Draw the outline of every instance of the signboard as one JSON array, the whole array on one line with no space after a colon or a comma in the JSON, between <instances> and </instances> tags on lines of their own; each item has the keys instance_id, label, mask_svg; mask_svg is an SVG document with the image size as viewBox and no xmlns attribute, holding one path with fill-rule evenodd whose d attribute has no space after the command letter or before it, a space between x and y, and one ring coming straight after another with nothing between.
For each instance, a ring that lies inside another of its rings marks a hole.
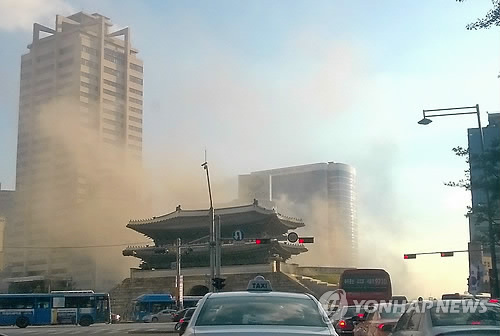
<instances>
[{"instance_id":1,"label":"signboard","mask_svg":"<svg viewBox=\"0 0 500 336\"><path fill-rule=\"evenodd\" d=\"M237 231L234 231L232 235L234 240L237 241L242 241L244 239L244 235L243 231L239 230L235 230Z\"/></svg>"}]
</instances>

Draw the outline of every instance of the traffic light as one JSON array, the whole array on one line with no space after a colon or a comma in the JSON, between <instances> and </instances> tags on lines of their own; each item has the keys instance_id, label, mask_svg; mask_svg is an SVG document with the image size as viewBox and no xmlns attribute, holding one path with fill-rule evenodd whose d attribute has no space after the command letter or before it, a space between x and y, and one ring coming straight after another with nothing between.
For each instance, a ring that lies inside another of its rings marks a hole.
<instances>
[{"instance_id":1,"label":"traffic light","mask_svg":"<svg viewBox=\"0 0 500 336\"><path fill-rule=\"evenodd\" d=\"M224 288L225 287L225 283L223 283L227 280L223 278L213 278L212 280L212 284L215 289L220 290Z\"/></svg>"},{"instance_id":2,"label":"traffic light","mask_svg":"<svg viewBox=\"0 0 500 336\"><path fill-rule=\"evenodd\" d=\"M269 244L271 243L271 239L269 238L263 238L259 239L256 239L255 242L257 244Z\"/></svg>"},{"instance_id":3,"label":"traffic light","mask_svg":"<svg viewBox=\"0 0 500 336\"><path fill-rule=\"evenodd\" d=\"M299 237L298 240L299 244L312 243L314 243L314 237Z\"/></svg>"},{"instance_id":4,"label":"traffic light","mask_svg":"<svg viewBox=\"0 0 500 336\"><path fill-rule=\"evenodd\" d=\"M404 259L416 259L416 254L404 254Z\"/></svg>"},{"instance_id":5,"label":"traffic light","mask_svg":"<svg viewBox=\"0 0 500 336\"><path fill-rule=\"evenodd\" d=\"M441 257L450 257L454 256L454 253L452 252L441 252Z\"/></svg>"}]
</instances>

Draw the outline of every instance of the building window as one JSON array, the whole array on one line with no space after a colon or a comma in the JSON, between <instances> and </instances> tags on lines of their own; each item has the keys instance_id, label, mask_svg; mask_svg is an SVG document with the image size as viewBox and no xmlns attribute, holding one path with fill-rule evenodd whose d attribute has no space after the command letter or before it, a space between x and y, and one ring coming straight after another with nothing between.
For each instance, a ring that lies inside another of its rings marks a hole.
<instances>
[{"instance_id":1,"label":"building window","mask_svg":"<svg viewBox=\"0 0 500 336\"><path fill-rule=\"evenodd\" d=\"M131 82L138 84L143 85L143 79L130 75L129 78Z\"/></svg>"},{"instance_id":2,"label":"building window","mask_svg":"<svg viewBox=\"0 0 500 336\"><path fill-rule=\"evenodd\" d=\"M142 100L137 99L130 97L129 96L129 101L136 104L141 105L142 105Z\"/></svg>"},{"instance_id":3,"label":"building window","mask_svg":"<svg viewBox=\"0 0 500 336\"><path fill-rule=\"evenodd\" d=\"M142 114L142 109L140 109L133 107L129 107L129 110L136 113L141 114Z\"/></svg>"},{"instance_id":4,"label":"building window","mask_svg":"<svg viewBox=\"0 0 500 336\"><path fill-rule=\"evenodd\" d=\"M139 133L142 133L142 128L130 125L129 124L129 129L135 131Z\"/></svg>"},{"instance_id":5,"label":"building window","mask_svg":"<svg viewBox=\"0 0 500 336\"><path fill-rule=\"evenodd\" d=\"M130 63L130 69L131 69L138 72L143 73L143 67L139 65L132 63Z\"/></svg>"},{"instance_id":6,"label":"building window","mask_svg":"<svg viewBox=\"0 0 500 336\"><path fill-rule=\"evenodd\" d=\"M91 55L98 56L99 56L99 51L96 49L83 45L82 48L83 51Z\"/></svg>"},{"instance_id":7,"label":"building window","mask_svg":"<svg viewBox=\"0 0 500 336\"><path fill-rule=\"evenodd\" d=\"M103 133L114 135L118 134L117 133L117 131L116 130L106 129L108 128L104 128L102 129Z\"/></svg>"},{"instance_id":8,"label":"building window","mask_svg":"<svg viewBox=\"0 0 500 336\"><path fill-rule=\"evenodd\" d=\"M122 65L125 64L125 55L122 53L116 51L110 50L112 49L105 48L104 51L104 58L109 61L114 63Z\"/></svg>"},{"instance_id":9,"label":"building window","mask_svg":"<svg viewBox=\"0 0 500 336\"><path fill-rule=\"evenodd\" d=\"M109 80L104 79L103 82L108 85L112 86L116 88L123 89L123 85L117 83Z\"/></svg>"},{"instance_id":10,"label":"building window","mask_svg":"<svg viewBox=\"0 0 500 336\"><path fill-rule=\"evenodd\" d=\"M81 58L83 59L81 59L81 64L87 66L91 68L97 69L99 68L97 63L95 62L90 61L86 59Z\"/></svg>"},{"instance_id":11,"label":"building window","mask_svg":"<svg viewBox=\"0 0 500 336\"><path fill-rule=\"evenodd\" d=\"M104 72L115 76L117 77L121 77L123 76L123 72L116 70L106 66L104 66Z\"/></svg>"},{"instance_id":12,"label":"building window","mask_svg":"<svg viewBox=\"0 0 500 336\"><path fill-rule=\"evenodd\" d=\"M118 111L110 110L112 109L103 108L103 112L106 114L114 116L120 119L124 118L123 117L122 113L121 113Z\"/></svg>"},{"instance_id":13,"label":"building window","mask_svg":"<svg viewBox=\"0 0 500 336\"><path fill-rule=\"evenodd\" d=\"M103 123L110 125L119 126L122 124L118 121L112 120L113 119L103 118Z\"/></svg>"},{"instance_id":14,"label":"building window","mask_svg":"<svg viewBox=\"0 0 500 336\"><path fill-rule=\"evenodd\" d=\"M135 117L131 116L129 116L129 120L132 121L139 123L142 123L142 119L140 118Z\"/></svg>"},{"instance_id":15,"label":"building window","mask_svg":"<svg viewBox=\"0 0 500 336\"><path fill-rule=\"evenodd\" d=\"M132 135L128 135L128 137L129 139L139 141L137 142L142 142L142 138L137 136Z\"/></svg>"},{"instance_id":16,"label":"building window","mask_svg":"<svg viewBox=\"0 0 500 336\"><path fill-rule=\"evenodd\" d=\"M103 92L109 95L122 99L124 99L124 95L107 89L103 89Z\"/></svg>"},{"instance_id":17,"label":"building window","mask_svg":"<svg viewBox=\"0 0 500 336\"><path fill-rule=\"evenodd\" d=\"M143 92L142 91L131 88L129 90L130 92L140 96L144 95L143 94Z\"/></svg>"},{"instance_id":18,"label":"building window","mask_svg":"<svg viewBox=\"0 0 500 336\"><path fill-rule=\"evenodd\" d=\"M81 74L82 77L87 78L92 81L94 82L98 82L99 80L98 76L94 75L92 75L88 73L82 71Z\"/></svg>"}]
</instances>

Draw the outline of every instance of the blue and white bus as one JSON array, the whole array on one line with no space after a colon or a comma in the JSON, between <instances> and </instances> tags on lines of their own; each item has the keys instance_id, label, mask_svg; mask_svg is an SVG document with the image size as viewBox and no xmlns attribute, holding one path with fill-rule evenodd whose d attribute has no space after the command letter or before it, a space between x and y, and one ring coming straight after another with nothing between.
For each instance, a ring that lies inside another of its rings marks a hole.
<instances>
[{"instance_id":1,"label":"blue and white bus","mask_svg":"<svg viewBox=\"0 0 500 336\"><path fill-rule=\"evenodd\" d=\"M144 317L148 315L154 314L159 312L165 309L169 309L176 310L177 305L176 301L171 294L143 294L138 297L133 301L134 305L132 316L132 321L143 321Z\"/></svg>"},{"instance_id":2,"label":"blue and white bus","mask_svg":"<svg viewBox=\"0 0 500 336\"><path fill-rule=\"evenodd\" d=\"M20 328L25 328L30 325L79 324L83 326L88 326L94 323L110 323L110 305L109 294L88 292L58 292L47 294L0 294L0 326L16 325Z\"/></svg>"}]
</instances>

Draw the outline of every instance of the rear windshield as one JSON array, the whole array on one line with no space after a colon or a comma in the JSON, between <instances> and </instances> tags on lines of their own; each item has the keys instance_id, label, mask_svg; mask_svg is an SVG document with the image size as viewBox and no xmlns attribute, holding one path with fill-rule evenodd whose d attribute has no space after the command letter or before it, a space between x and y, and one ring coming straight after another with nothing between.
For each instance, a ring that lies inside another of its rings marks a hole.
<instances>
[{"instance_id":1,"label":"rear windshield","mask_svg":"<svg viewBox=\"0 0 500 336\"><path fill-rule=\"evenodd\" d=\"M311 299L307 298L296 298L269 296L250 297L246 296L238 297L221 297L211 298L206 301L201 310L196 322L196 326L231 325L272 325L295 326L326 327L327 325L317 303Z\"/></svg>"},{"instance_id":2,"label":"rear windshield","mask_svg":"<svg viewBox=\"0 0 500 336\"><path fill-rule=\"evenodd\" d=\"M188 309L185 313L185 317L191 317L193 314L195 310L196 309Z\"/></svg>"},{"instance_id":3,"label":"rear windshield","mask_svg":"<svg viewBox=\"0 0 500 336\"><path fill-rule=\"evenodd\" d=\"M350 318L359 314L363 314L364 312L363 308L362 307L354 306L347 306L349 307L345 307L342 309L346 312L343 315L344 318Z\"/></svg>"},{"instance_id":4,"label":"rear windshield","mask_svg":"<svg viewBox=\"0 0 500 336\"><path fill-rule=\"evenodd\" d=\"M437 307L431 308L430 313L433 326L443 326L466 325L481 325L500 326L500 308L498 307L488 306L486 311L479 310L479 309L473 312L469 311L465 311L462 309L456 312L446 311Z\"/></svg>"}]
</instances>

